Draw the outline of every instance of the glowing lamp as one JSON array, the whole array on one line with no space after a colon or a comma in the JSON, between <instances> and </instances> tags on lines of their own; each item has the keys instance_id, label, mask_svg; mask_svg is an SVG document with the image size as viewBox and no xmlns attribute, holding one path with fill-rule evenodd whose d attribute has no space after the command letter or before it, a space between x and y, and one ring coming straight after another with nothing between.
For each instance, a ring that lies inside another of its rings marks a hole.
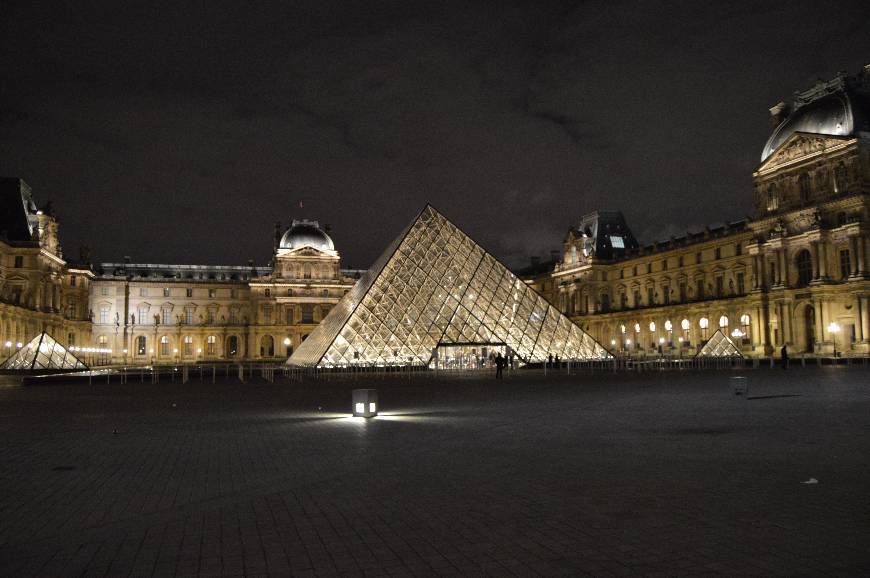
<instances>
[{"instance_id":1,"label":"glowing lamp","mask_svg":"<svg viewBox=\"0 0 870 578\"><path fill-rule=\"evenodd\" d=\"M291 343L291 341L289 337L285 337L283 341L283 343L285 346L289 346Z\"/></svg>"},{"instance_id":2,"label":"glowing lamp","mask_svg":"<svg viewBox=\"0 0 870 578\"><path fill-rule=\"evenodd\" d=\"M377 415L377 411L378 399L377 390L373 389L357 389L352 392L353 417L373 417Z\"/></svg>"},{"instance_id":3,"label":"glowing lamp","mask_svg":"<svg viewBox=\"0 0 870 578\"><path fill-rule=\"evenodd\" d=\"M7 348L11 348L12 344L12 342L11 341L7 341L6 340L5 345Z\"/></svg>"}]
</instances>

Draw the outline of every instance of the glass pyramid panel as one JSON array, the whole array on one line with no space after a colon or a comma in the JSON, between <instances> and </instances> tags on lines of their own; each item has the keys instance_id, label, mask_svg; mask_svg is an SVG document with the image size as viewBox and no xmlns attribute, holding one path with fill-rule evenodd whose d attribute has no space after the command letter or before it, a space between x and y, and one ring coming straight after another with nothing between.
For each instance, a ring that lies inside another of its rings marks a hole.
<instances>
[{"instance_id":1,"label":"glass pyramid panel","mask_svg":"<svg viewBox=\"0 0 870 578\"><path fill-rule=\"evenodd\" d=\"M81 370L87 370L87 366L54 339L47 332L42 332L14 353L0 365L0 370L24 371Z\"/></svg>"},{"instance_id":2,"label":"glass pyramid panel","mask_svg":"<svg viewBox=\"0 0 870 578\"><path fill-rule=\"evenodd\" d=\"M551 354L568 359L600 359L612 357L605 349L522 281L434 208L427 205L414 221L395 239L370 269L331 311L287 361L289 365L330 367L353 365L428 365L436 346L443 343L497 343L507 345L525 362L542 362Z\"/></svg>"},{"instance_id":3,"label":"glass pyramid panel","mask_svg":"<svg viewBox=\"0 0 870 578\"><path fill-rule=\"evenodd\" d=\"M743 356L738 347L734 344L732 340L719 329L713 335L704 345L695 357L737 357L742 358Z\"/></svg>"}]
</instances>

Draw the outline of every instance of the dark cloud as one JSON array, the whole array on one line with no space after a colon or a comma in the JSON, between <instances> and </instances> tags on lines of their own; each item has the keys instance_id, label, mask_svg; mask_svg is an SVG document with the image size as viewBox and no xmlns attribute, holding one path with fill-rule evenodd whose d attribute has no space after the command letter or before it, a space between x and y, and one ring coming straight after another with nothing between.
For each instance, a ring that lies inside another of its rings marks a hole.
<instances>
[{"instance_id":1,"label":"dark cloud","mask_svg":"<svg viewBox=\"0 0 870 578\"><path fill-rule=\"evenodd\" d=\"M25 177L41 200L53 199L62 219L62 238L71 254L79 243L90 243L99 259L237 263L269 260L273 222L300 215L330 223L347 266L367 266L423 204L431 201L495 253L515 263L558 247L566 230L586 210L621 209L644 242L706 223L738 219L750 211L750 178L769 130L766 108L817 79L870 63L866 2L763 4L743 2L712 5L686 2L318 2L206 3L5 5L0 27L0 174Z\"/></svg>"}]
</instances>

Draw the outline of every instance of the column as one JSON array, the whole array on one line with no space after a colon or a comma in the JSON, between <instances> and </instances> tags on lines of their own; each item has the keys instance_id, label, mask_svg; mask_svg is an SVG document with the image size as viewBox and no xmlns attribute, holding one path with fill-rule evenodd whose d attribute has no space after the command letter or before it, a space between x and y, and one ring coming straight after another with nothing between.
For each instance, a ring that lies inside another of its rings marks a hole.
<instances>
[{"instance_id":1,"label":"column","mask_svg":"<svg viewBox=\"0 0 870 578\"><path fill-rule=\"evenodd\" d=\"M867 271L866 267L865 254L865 239L861 236L855 237L855 243L857 247L857 270L858 274L863 275Z\"/></svg>"},{"instance_id":2,"label":"column","mask_svg":"<svg viewBox=\"0 0 870 578\"><path fill-rule=\"evenodd\" d=\"M819 248L819 241L812 241L810 245L811 254L812 260L812 280L818 280L820 275Z\"/></svg>"},{"instance_id":3,"label":"column","mask_svg":"<svg viewBox=\"0 0 870 578\"><path fill-rule=\"evenodd\" d=\"M862 341L866 341L870 340L870 297L865 295L860 297L858 300L860 312L859 313L860 316L858 326L858 331L859 333L858 338Z\"/></svg>"},{"instance_id":4,"label":"column","mask_svg":"<svg viewBox=\"0 0 870 578\"><path fill-rule=\"evenodd\" d=\"M813 301L814 313L814 336L815 346L817 350L820 350L820 345L824 339L823 328L824 319L823 319L821 303L818 299Z\"/></svg>"},{"instance_id":5,"label":"column","mask_svg":"<svg viewBox=\"0 0 870 578\"><path fill-rule=\"evenodd\" d=\"M818 241L818 257L819 261L818 266L818 275L820 279L827 279L828 275L827 269L828 253L828 246L826 241Z\"/></svg>"},{"instance_id":6,"label":"column","mask_svg":"<svg viewBox=\"0 0 870 578\"><path fill-rule=\"evenodd\" d=\"M856 237L848 237L849 244L850 272L850 276L854 276L857 275L858 269L857 246Z\"/></svg>"},{"instance_id":7,"label":"column","mask_svg":"<svg viewBox=\"0 0 870 578\"><path fill-rule=\"evenodd\" d=\"M753 290L757 290L760 289L760 275L762 267L761 268L760 254L755 254L757 255L753 255L752 263L753 267L752 269L753 279Z\"/></svg>"},{"instance_id":8,"label":"column","mask_svg":"<svg viewBox=\"0 0 870 578\"><path fill-rule=\"evenodd\" d=\"M785 247L779 250L779 284L784 287L788 287L788 265L787 260L785 256Z\"/></svg>"},{"instance_id":9,"label":"column","mask_svg":"<svg viewBox=\"0 0 870 578\"><path fill-rule=\"evenodd\" d=\"M793 314L792 308L792 304L786 301L783 305L783 318L784 322L783 337L783 342L785 343L794 344L792 316Z\"/></svg>"}]
</instances>

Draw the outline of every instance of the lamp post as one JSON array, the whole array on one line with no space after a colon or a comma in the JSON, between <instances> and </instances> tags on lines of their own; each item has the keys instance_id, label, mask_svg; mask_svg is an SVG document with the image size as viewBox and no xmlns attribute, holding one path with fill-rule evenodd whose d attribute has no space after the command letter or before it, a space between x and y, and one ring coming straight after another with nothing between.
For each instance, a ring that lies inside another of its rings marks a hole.
<instances>
[{"instance_id":1,"label":"lamp post","mask_svg":"<svg viewBox=\"0 0 870 578\"><path fill-rule=\"evenodd\" d=\"M827 326L828 332L832 335L833 347L833 354L835 359L837 356L837 351L836 347L837 335L840 332L841 328L838 323L832 322Z\"/></svg>"}]
</instances>

